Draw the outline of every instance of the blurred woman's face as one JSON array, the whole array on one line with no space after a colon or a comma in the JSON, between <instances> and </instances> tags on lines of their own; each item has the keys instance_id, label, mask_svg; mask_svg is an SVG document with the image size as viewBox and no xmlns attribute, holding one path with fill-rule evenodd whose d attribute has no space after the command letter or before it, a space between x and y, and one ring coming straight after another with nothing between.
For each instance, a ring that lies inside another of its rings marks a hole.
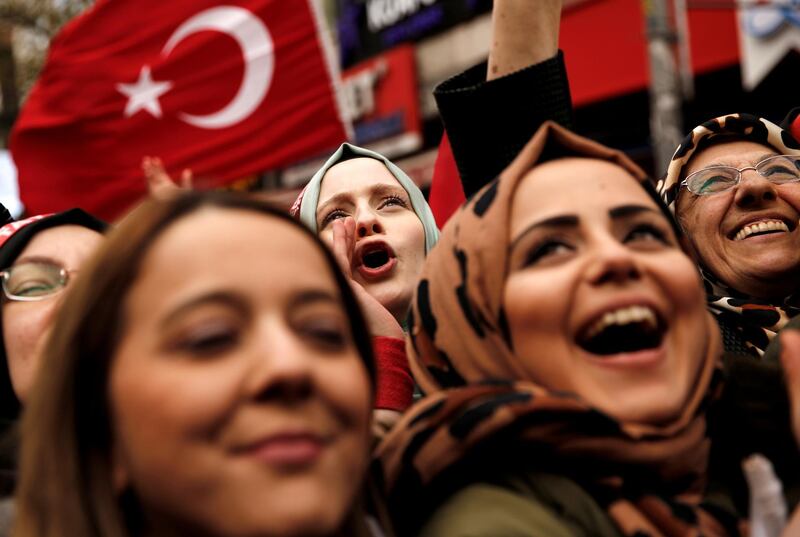
<instances>
[{"instance_id":1,"label":"blurred woman's face","mask_svg":"<svg viewBox=\"0 0 800 537\"><path fill-rule=\"evenodd\" d=\"M150 247L124 305L125 329L111 366L109 393L114 434L113 467L116 488L133 490L153 530L167 534L232 536L259 535L325 535L337 529L351 507L364 475L369 450L371 397L368 373L356 349L339 290L321 251L300 230L281 220L250 211L227 209L203 209L171 225Z\"/></svg>"},{"instance_id":2,"label":"blurred woman's face","mask_svg":"<svg viewBox=\"0 0 800 537\"><path fill-rule=\"evenodd\" d=\"M715 276L731 287L746 294L762 298L784 297L797 291L800 272L800 231L797 224L800 219L800 183L774 184L752 169L742 172L740 184L727 191L710 195L695 195L684 188L679 194L676 207L676 214L702 264ZM730 166L738 168L753 166L766 158L778 154L772 149L754 142L739 141L712 146L696 154L686 167L686 175L711 166Z\"/></svg>"},{"instance_id":3,"label":"blurred woman's face","mask_svg":"<svg viewBox=\"0 0 800 537\"><path fill-rule=\"evenodd\" d=\"M510 266L504 293L504 306L515 352L533 380L547 388L571 392L612 417L625 422L656 423L672 419L682 411L697 377L707 343L704 296L694 264L679 248L672 228L655 203L624 169L603 160L572 158L545 163L531 170L519 186L512 205Z\"/></svg>"},{"instance_id":4,"label":"blurred woman's face","mask_svg":"<svg viewBox=\"0 0 800 537\"><path fill-rule=\"evenodd\" d=\"M4 298L2 309L2 331L10 376L14 390L20 401L24 402L33 383L46 337L63 294L59 292L38 301L15 301ZM62 225L41 231L32 238L14 262L13 267L28 266L52 266L65 269L68 273L68 284L75 276L84 262L100 244L104 237L100 233L78 225ZM24 293L28 287L39 285L34 279L29 282L17 281L15 285L21 286L19 292ZM30 270L31 278L35 278L37 270ZM35 288L31 293L36 294Z\"/></svg>"}]
</instances>

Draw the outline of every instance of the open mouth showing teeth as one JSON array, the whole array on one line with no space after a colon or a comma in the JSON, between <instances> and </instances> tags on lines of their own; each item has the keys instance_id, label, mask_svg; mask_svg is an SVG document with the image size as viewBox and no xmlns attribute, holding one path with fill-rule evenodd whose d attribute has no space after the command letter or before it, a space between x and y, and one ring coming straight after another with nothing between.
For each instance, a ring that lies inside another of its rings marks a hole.
<instances>
[{"instance_id":1,"label":"open mouth showing teeth","mask_svg":"<svg viewBox=\"0 0 800 537\"><path fill-rule=\"evenodd\" d=\"M390 253L387 247L381 244L376 244L376 245L368 247L362 252L361 258L361 262L364 267L371 269L377 269L387 264L391 259Z\"/></svg>"},{"instance_id":2,"label":"open mouth showing teeth","mask_svg":"<svg viewBox=\"0 0 800 537\"><path fill-rule=\"evenodd\" d=\"M735 241L743 240L749 237L754 236L776 233L788 232L791 231L789 227L785 222L778 220L770 220L753 223L745 226L736 233L734 237Z\"/></svg>"},{"instance_id":3,"label":"open mouth showing teeth","mask_svg":"<svg viewBox=\"0 0 800 537\"><path fill-rule=\"evenodd\" d=\"M647 306L631 306L608 312L604 314L582 331L578 339L578 344L587 352L597 355L604 356L622 353L630 353L660 347L666 329L655 311Z\"/></svg>"}]
</instances>

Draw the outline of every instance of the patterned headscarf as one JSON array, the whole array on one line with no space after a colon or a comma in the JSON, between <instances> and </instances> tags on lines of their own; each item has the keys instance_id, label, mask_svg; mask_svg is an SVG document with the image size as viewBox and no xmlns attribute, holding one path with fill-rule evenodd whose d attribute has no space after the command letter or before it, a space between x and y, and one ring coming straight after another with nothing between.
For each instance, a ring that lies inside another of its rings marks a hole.
<instances>
[{"instance_id":1,"label":"patterned headscarf","mask_svg":"<svg viewBox=\"0 0 800 537\"><path fill-rule=\"evenodd\" d=\"M560 156L576 156L609 160L629 172L635 181L645 181L644 173L623 154L578 136L551 122L545 123L500 178L483 189L456 213L444 228L438 247L429 255L413 303L408 348L412 370L426 396L410 410L378 449L376 465L382 472L392 508L409 511L395 513L400 520L413 516L421 496L453 476L452 467L499 441L501 453L518 446L527 453L549 453L552 457L541 461L545 472L550 464L583 469L570 476L589 491L625 535L644 534L655 536L690 535L726 535L723 525L699 507L709 450L705 416L706 404L718 392L720 344L713 318L707 314L708 338L698 377L682 412L673 422L659 426L620 422L596 410L575 395L554 391L533 381L512 350L501 299L508 271L510 210L518 183L537 162ZM640 486L656 488L660 496L635 492Z\"/></svg>"},{"instance_id":2,"label":"patterned headscarf","mask_svg":"<svg viewBox=\"0 0 800 537\"><path fill-rule=\"evenodd\" d=\"M346 143L343 143L339 148L313 176L298 197L290 210L290 214L301 221L315 233L318 231L317 226L316 212L319 201L322 180L329 169L339 163L356 158L369 158L377 160L384 165L408 194L413 209L424 227L426 255L437 242L439 233L433 214L419 187L397 166L385 157L376 152Z\"/></svg>"},{"instance_id":3,"label":"patterned headscarf","mask_svg":"<svg viewBox=\"0 0 800 537\"><path fill-rule=\"evenodd\" d=\"M663 200L674 214L676 210L678 195L685 168L693 156L703 150L713 141L750 141L772 148L780 154L800 155L800 145L788 131L765 119L746 114L730 114L707 121L691 131L678 147L669 165L666 177L658 182L657 189ZM719 317L724 326L732 327L737 330L743 342L751 353L761 356L778 331L793 317L800 313L800 301L796 295L785 298L781 304L749 296L731 287L722 281L706 267L701 264L700 268L706 290L710 310Z\"/></svg>"}]
</instances>

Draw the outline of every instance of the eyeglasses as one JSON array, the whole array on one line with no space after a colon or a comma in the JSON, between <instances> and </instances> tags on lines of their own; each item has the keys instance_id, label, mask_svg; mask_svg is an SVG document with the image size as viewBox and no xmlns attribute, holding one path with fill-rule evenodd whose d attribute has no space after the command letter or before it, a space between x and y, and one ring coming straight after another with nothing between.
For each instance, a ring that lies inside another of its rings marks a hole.
<instances>
[{"instance_id":1,"label":"eyeglasses","mask_svg":"<svg viewBox=\"0 0 800 537\"><path fill-rule=\"evenodd\" d=\"M63 290L67 284L69 277L69 271L58 265L45 262L28 262L16 265L0 272L3 292L9 300L18 301L36 301L45 299Z\"/></svg>"},{"instance_id":2,"label":"eyeglasses","mask_svg":"<svg viewBox=\"0 0 800 537\"><path fill-rule=\"evenodd\" d=\"M726 166L712 166L697 171L687 176L685 180L681 182L680 186L684 186L695 195L711 195L727 191L737 185L741 180L742 172L746 170L755 170L760 176L774 184L782 184L800 181L800 156L779 155L766 158L753 166L741 168Z\"/></svg>"}]
</instances>

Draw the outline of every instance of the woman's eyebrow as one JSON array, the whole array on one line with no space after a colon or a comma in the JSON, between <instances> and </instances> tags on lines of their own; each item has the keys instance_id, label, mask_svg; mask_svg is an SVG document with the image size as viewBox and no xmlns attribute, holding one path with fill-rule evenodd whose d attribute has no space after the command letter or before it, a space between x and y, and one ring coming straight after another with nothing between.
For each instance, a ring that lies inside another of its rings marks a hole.
<instances>
[{"instance_id":1,"label":"woman's eyebrow","mask_svg":"<svg viewBox=\"0 0 800 537\"><path fill-rule=\"evenodd\" d=\"M316 213L321 214L328 206L335 205L339 205L350 201L351 197L351 192L342 192L335 195L330 198L323 203L318 205Z\"/></svg>"},{"instance_id":2,"label":"woman's eyebrow","mask_svg":"<svg viewBox=\"0 0 800 537\"><path fill-rule=\"evenodd\" d=\"M298 292L291 300L290 307L296 307L319 303L329 303L338 304L340 303L339 298L336 294L330 291L322 289L309 289Z\"/></svg>"},{"instance_id":3,"label":"woman's eyebrow","mask_svg":"<svg viewBox=\"0 0 800 537\"><path fill-rule=\"evenodd\" d=\"M56 265L61 266L62 262L54 258L48 256L34 255L28 255L19 258L14 262L12 266L28 263L43 263Z\"/></svg>"},{"instance_id":4,"label":"woman's eyebrow","mask_svg":"<svg viewBox=\"0 0 800 537\"><path fill-rule=\"evenodd\" d=\"M228 307L240 313L245 314L249 313L249 308L245 302L238 296L234 293L227 291L221 290L202 294L190 298L173 308L161 318L159 322L160 326L165 327L179 320L182 316L196 308L207 305L219 305Z\"/></svg>"},{"instance_id":5,"label":"woman's eyebrow","mask_svg":"<svg viewBox=\"0 0 800 537\"><path fill-rule=\"evenodd\" d=\"M573 228L579 226L579 219L577 215L568 214L549 217L533 223L523 230L512 242L509 247L509 251L511 251L516 247L517 243L534 230L542 227L569 228Z\"/></svg>"},{"instance_id":6,"label":"woman's eyebrow","mask_svg":"<svg viewBox=\"0 0 800 537\"><path fill-rule=\"evenodd\" d=\"M397 185L377 184L371 188L371 196L377 196L389 194L393 194L400 195L408 197L406 191L401 185Z\"/></svg>"},{"instance_id":7,"label":"woman's eyebrow","mask_svg":"<svg viewBox=\"0 0 800 537\"><path fill-rule=\"evenodd\" d=\"M718 166L735 167L730 161L727 157L721 157L718 159L713 161L705 167L714 167ZM769 152L760 155L756 157L756 158L749 162L750 165L755 165L768 158L780 155L776 152ZM698 169L704 169L703 167Z\"/></svg>"}]
</instances>

